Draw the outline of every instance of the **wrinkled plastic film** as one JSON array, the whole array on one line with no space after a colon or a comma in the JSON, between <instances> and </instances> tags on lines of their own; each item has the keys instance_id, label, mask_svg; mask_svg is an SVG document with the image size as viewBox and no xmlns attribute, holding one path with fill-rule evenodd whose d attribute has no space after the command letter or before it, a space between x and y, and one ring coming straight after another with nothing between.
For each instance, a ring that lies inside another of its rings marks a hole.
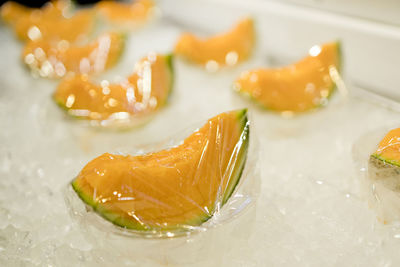
<instances>
[{"instance_id":1,"label":"wrinkled plastic film","mask_svg":"<svg viewBox=\"0 0 400 267\"><path fill-rule=\"evenodd\" d=\"M383 223L396 223L400 222L400 192L399 188L400 174L399 176L400 171L399 167L379 160L370 156L378 149L378 145L388 132L392 129L397 128L397 126L390 126L377 129L367 133L359 138L353 147L353 158L355 162L357 172L361 179L362 183L361 183L364 195L367 200L369 205L376 213L378 220Z\"/></svg>"},{"instance_id":2,"label":"wrinkled plastic film","mask_svg":"<svg viewBox=\"0 0 400 267\"><path fill-rule=\"evenodd\" d=\"M193 232L203 231L231 220L254 202L256 194L254 184L257 174L257 153L254 149L254 142L250 136L250 124L245 111L223 114L208 121L179 144L170 140L139 150L142 155L124 155L104 154L88 163L68 188L66 194L66 200L74 217L79 219L80 224L93 226L104 231L131 236L156 237L170 237L189 234ZM165 150L159 150L173 143L176 143ZM149 150L158 151L146 154Z\"/></svg>"},{"instance_id":3,"label":"wrinkled plastic film","mask_svg":"<svg viewBox=\"0 0 400 267\"><path fill-rule=\"evenodd\" d=\"M112 82L108 80L103 80L98 84L91 78L86 75L72 75L62 80L54 94L54 99L61 107L65 109L70 116L88 121L93 126L113 128L126 128L140 125L146 122L167 102L172 89L173 78L172 55L162 55L154 53L149 53L146 57L142 58L135 66L133 73L131 75L116 82Z\"/></svg>"}]
</instances>

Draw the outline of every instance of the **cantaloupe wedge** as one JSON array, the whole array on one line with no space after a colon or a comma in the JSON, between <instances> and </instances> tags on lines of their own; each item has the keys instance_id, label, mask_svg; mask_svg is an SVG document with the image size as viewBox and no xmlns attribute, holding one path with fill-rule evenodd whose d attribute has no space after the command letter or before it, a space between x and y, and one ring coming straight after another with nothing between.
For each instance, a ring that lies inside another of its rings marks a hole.
<instances>
[{"instance_id":1,"label":"cantaloupe wedge","mask_svg":"<svg viewBox=\"0 0 400 267\"><path fill-rule=\"evenodd\" d=\"M97 38L94 42L82 46L70 43L64 40L46 40L30 41L25 45L22 56L25 63L34 71L38 73L43 77L54 78L58 78L62 77L69 72L73 72L77 74L92 74L99 73L113 66L118 60L124 48L124 44L125 40L124 36L118 33L106 33Z\"/></svg>"},{"instance_id":2,"label":"cantaloupe wedge","mask_svg":"<svg viewBox=\"0 0 400 267\"><path fill-rule=\"evenodd\" d=\"M15 25L19 20L24 19L29 19L33 22L38 19L45 17L49 19L57 19L61 17L71 6L70 1L59 0L49 2L41 8L30 8L20 4L16 2L10 1L6 2L1 6L0 11L1 17L4 22L11 25Z\"/></svg>"},{"instance_id":3,"label":"cantaloupe wedge","mask_svg":"<svg viewBox=\"0 0 400 267\"><path fill-rule=\"evenodd\" d=\"M21 20L16 24L15 29L18 38L24 41L30 40L51 39L56 39L74 42L85 38L93 30L94 24L94 17L95 13L91 10L80 10L70 18L60 17L58 19L45 17L33 20L30 18Z\"/></svg>"},{"instance_id":4,"label":"cantaloupe wedge","mask_svg":"<svg viewBox=\"0 0 400 267\"><path fill-rule=\"evenodd\" d=\"M373 180L378 180L389 189L400 192L400 128L390 130L387 134L381 141L378 146L378 149L370 156L368 170L369 178Z\"/></svg>"},{"instance_id":5,"label":"cantaloupe wedge","mask_svg":"<svg viewBox=\"0 0 400 267\"><path fill-rule=\"evenodd\" d=\"M203 65L210 69L217 69L222 66L232 66L248 58L252 51L254 44L254 33L253 20L248 18L242 20L230 31L220 35L205 39L201 39L190 33L183 34L178 41L175 47L175 53L195 63Z\"/></svg>"},{"instance_id":6,"label":"cantaloupe wedge","mask_svg":"<svg viewBox=\"0 0 400 267\"><path fill-rule=\"evenodd\" d=\"M85 203L93 207L95 211L108 220L119 226L141 231L189 229L194 226L198 226L211 217L227 202L239 181L245 164L249 139L249 126L245 109L223 113L209 120L206 124L184 140L181 145L168 149L139 156L125 156L106 153L88 163L81 171L72 183L73 188Z\"/></svg>"},{"instance_id":7,"label":"cantaloupe wedge","mask_svg":"<svg viewBox=\"0 0 400 267\"><path fill-rule=\"evenodd\" d=\"M13 1L8 1L1 6L0 11L1 17L4 22L10 25L15 25L15 24L20 18L30 16L32 13L32 9Z\"/></svg>"},{"instance_id":8,"label":"cantaloupe wedge","mask_svg":"<svg viewBox=\"0 0 400 267\"><path fill-rule=\"evenodd\" d=\"M114 1L106 1L104 0L97 3L95 7L100 14L106 18L110 22L119 24L120 23L124 24L137 23L144 22L152 15L155 5L152 0L137 0L130 3L126 3Z\"/></svg>"},{"instance_id":9,"label":"cantaloupe wedge","mask_svg":"<svg viewBox=\"0 0 400 267\"><path fill-rule=\"evenodd\" d=\"M67 110L69 114L80 118L99 121L125 119L132 117L137 118L141 118L147 115L151 114L165 104L171 91L173 76L171 56L167 56L151 54L138 63L133 74L119 84L111 84L105 80L98 84L91 81L87 75L75 75L71 77L67 77L61 81L54 95L55 101L61 106Z\"/></svg>"},{"instance_id":10,"label":"cantaloupe wedge","mask_svg":"<svg viewBox=\"0 0 400 267\"><path fill-rule=\"evenodd\" d=\"M387 163L389 163L395 165L400 166L400 128L390 130L387 134L381 141L378 146L378 148L371 156L376 158Z\"/></svg>"},{"instance_id":11,"label":"cantaloupe wedge","mask_svg":"<svg viewBox=\"0 0 400 267\"><path fill-rule=\"evenodd\" d=\"M17 37L22 41L55 39L73 42L78 40L91 32L94 26L94 21L95 11L89 9L81 10L68 19L63 15L70 6L68 1L56 1L46 4L43 8L37 9L27 8L16 3L12 2L8 2L1 8L1 12L3 20L11 25L13 28Z\"/></svg>"},{"instance_id":12,"label":"cantaloupe wedge","mask_svg":"<svg viewBox=\"0 0 400 267\"><path fill-rule=\"evenodd\" d=\"M308 56L302 60L294 64L282 68L272 69L263 68L254 70L247 71L241 74L234 84L234 88L240 92L249 96L266 108L272 110L282 112L286 111L293 112L300 112L307 111L325 104L335 88L334 75L338 75L340 68L340 46L338 42L333 42L311 48Z\"/></svg>"}]
</instances>

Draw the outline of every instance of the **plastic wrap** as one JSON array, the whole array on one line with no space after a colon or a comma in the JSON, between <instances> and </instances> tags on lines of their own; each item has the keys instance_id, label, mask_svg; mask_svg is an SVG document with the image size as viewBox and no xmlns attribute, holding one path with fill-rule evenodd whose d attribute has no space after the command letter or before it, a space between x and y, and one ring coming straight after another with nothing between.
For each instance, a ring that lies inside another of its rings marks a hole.
<instances>
[{"instance_id":1,"label":"plastic wrap","mask_svg":"<svg viewBox=\"0 0 400 267\"><path fill-rule=\"evenodd\" d=\"M176 44L174 50L175 54L187 60L200 66L204 66L206 71L215 72L224 67L232 67L249 58L253 51L255 43L255 36L253 24L253 20L250 18L244 18L237 23L230 31L205 39L197 37L191 33L185 33L181 35Z\"/></svg>"},{"instance_id":2,"label":"plastic wrap","mask_svg":"<svg viewBox=\"0 0 400 267\"><path fill-rule=\"evenodd\" d=\"M93 40L88 40L84 45L75 43L70 41L54 39L47 39L28 42L24 47L22 54L22 58L24 62L31 70L33 77L52 78L61 78L65 76L69 73L90 74L99 74L113 67L118 61L121 54L123 54L125 38L123 34L111 31L100 35Z\"/></svg>"},{"instance_id":3,"label":"plastic wrap","mask_svg":"<svg viewBox=\"0 0 400 267\"><path fill-rule=\"evenodd\" d=\"M71 75L60 82L53 96L55 101L63 108L66 109L70 116L90 121L91 125L106 127L127 127L136 126L145 122L161 107L165 104L172 90L173 77L172 60L172 55L162 55L154 53L148 53L148 55L138 62L135 66L135 70L129 77L125 78L118 82L113 83L108 80L102 80L98 85L92 78L85 75Z\"/></svg>"},{"instance_id":4,"label":"plastic wrap","mask_svg":"<svg viewBox=\"0 0 400 267\"><path fill-rule=\"evenodd\" d=\"M380 162L371 156L377 149L379 143L391 129L397 128L395 125L374 130L365 134L359 138L353 147L353 156L356 166L357 172L362 180L362 187L365 197L368 201L369 206L376 212L378 220L384 223L400 223L400 212L399 167L397 167L388 163Z\"/></svg>"},{"instance_id":5,"label":"plastic wrap","mask_svg":"<svg viewBox=\"0 0 400 267\"><path fill-rule=\"evenodd\" d=\"M258 155L253 134L250 138L250 122L247 118L246 110L221 114L208 121L188 137L188 131L183 132L166 141L142 147L135 151L128 153L135 156L123 156L120 150L117 155L105 154L87 164L72 184L66 187L66 202L74 219L95 242L99 242L98 233L129 237L160 238L182 236L189 236L194 233L205 231L227 223L240 214L255 202L257 190L258 169L257 165ZM87 190L95 195L84 195L86 183L96 182L100 186ZM105 210L101 203L110 203ZM110 180L115 184L101 185ZM108 245L110 240L104 240ZM113 167L114 161L118 166ZM183 137L187 137L182 143Z\"/></svg>"},{"instance_id":6,"label":"plastic wrap","mask_svg":"<svg viewBox=\"0 0 400 267\"><path fill-rule=\"evenodd\" d=\"M33 77L52 78L61 78L71 73L97 75L115 66L124 50L125 36L119 31L129 32L147 21L153 14L156 9L152 0L133 1L133 3L121 3L102 1L92 7L83 9L75 9L70 1L61 0L48 3L41 8L29 8L12 1L7 2L0 10L2 19L14 30L15 34L24 44L22 55L22 60L30 69Z\"/></svg>"},{"instance_id":7,"label":"plastic wrap","mask_svg":"<svg viewBox=\"0 0 400 267\"><path fill-rule=\"evenodd\" d=\"M127 30L131 30L136 27L146 22L153 17L158 12L157 8L152 0L136 0L138 1L126 2L100 1L95 6L95 8L101 17L105 19L109 23L115 27L124 28Z\"/></svg>"}]
</instances>

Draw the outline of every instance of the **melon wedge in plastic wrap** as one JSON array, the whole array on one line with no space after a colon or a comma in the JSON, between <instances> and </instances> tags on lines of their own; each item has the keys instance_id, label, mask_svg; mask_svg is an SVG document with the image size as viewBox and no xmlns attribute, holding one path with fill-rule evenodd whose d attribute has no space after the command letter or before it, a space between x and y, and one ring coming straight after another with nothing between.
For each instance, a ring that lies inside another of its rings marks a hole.
<instances>
[{"instance_id":1,"label":"melon wedge in plastic wrap","mask_svg":"<svg viewBox=\"0 0 400 267\"><path fill-rule=\"evenodd\" d=\"M242 20L230 31L213 37L202 39L190 33L183 34L179 39L175 47L175 53L192 62L205 66L207 70L213 71L222 66L233 66L240 62L245 60L250 56L254 46L255 38L254 28L252 19L248 18Z\"/></svg>"},{"instance_id":2,"label":"melon wedge in plastic wrap","mask_svg":"<svg viewBox=\"0 0 400 267\"><path fill-rule=\"evenodd\" d=\"M361 183L364 195L368 201L369 206L376 212L377 218L380 222L387 223L400 223L400 128L396 128L390 126L377 129L366 133L359 138L355 143L353 147L353 157L357 170L361 176ZM389 132L388 129L393 128Z\"/></svg>"},{"instance_id":3,"label":"melon wedge in plastic wrap","mask_svg":"<svg viewBox=\"0 0 400 267\"><path fill-rule=\"evenodd\" d=\"M28 42L25 46L22 55L23 60L35 75L36 74L42 77L53 78L60 78L64 76L69 72L73 72L77 74L98 74L115 65L120 57L124 49L125 38L122 34L112 32L102 34L94 41L85 45L79 45L63 40L54 40L48 39Z\"/></svg>"},{"instance_id":4,"label":"melon wedge in plastic wrap","mask_svg":"<svg viewBox=\"0 0 400 267\"><path fill-rule=\"evenodd\" d=\"M72 183L73 188L82 200L104 218L119 226L139 231L185 231L202 224L220 211L233 193L241 177L246 160L249 143L249 124L246 110L238 110L220 114L208 120L204 126L194 132L179 145L171 148L138 156L125 156L106 153L88 163L81 171Z\"/></svg>"},{"instance_id":5,"label":"melon wedge in plastic wrap","mask_svg":"<svg viewBox=\"0 0 400 267\"><path fill-rule=\"evenodd\" d=\"M99 122L101 126L120 126L124 127L134 126L145 121L165 104L172 90L173 78L172 56L151 53L137 63L133 74L118 83L111 83L106 80L101 81L99 85L90 79L90 76L84 74L68 76L61 81L54 94L54 100L62 107L67 110L69 115L79 118L90 120L94 123Z\"/></svg>"},{"instance_id":6,"label":"melon wedge in plastic wrap","mask_svg":"<svg viewBox=\"0 0 400 267\"><path fill-rule=\"evenodd\" d=\"M144 22L148 20L152 16L155 7L155 3L151 0L135 0L127 3L125 2L111 1L103 0L96 4L95 8L99 14L105 18L111 23L119 25L130 25L139 24Z\"/></svg>"},{"instance_id":7,"label":"melon wedge in plastic wrap","mask_svg":"<svg viewBox=\"0 0 400 267\"><path fill-rule=\"evenodd\" d=\"M390 130L379 143L377 150L371 154L368 163L368 179L369 189L371 192L371 203L373 207L375 207L378 214L378 217L383 223L400 222L400 128Z\"/></svg>"},{"instance_id":8,"label":"melon wedge in plastic wrap","mask_svg":"<svg viewBox=\"0 0 400 267\"><path fill-rule=\"evenodd\" d=\"M7 2L1 9L1 14L4 21L12 27L17 37L23 41L32 41L52 39L50 40L64 40L70 42L74 42L84 38L93 31L95 24L95 14L94 10L86 9L78 11L71 16L66 17L66 14L70 8L69 1L54 1L47 4L41 8L28 8L14 2Z\"/></svg>"},{"instance_id":9,"label":"melon wedge in plastic wrap","mask_svg":"<svg viewBox=\"0 0 400 267\"><path fill-rule=\"evenodd\" d=\"M243 95L246 95L267 109L280 112L303 112L325 105L335 88L340 69L340 44L336 42L314 46L309 50L309 55L297 63L281 68L274 69L262 68L243 72L234 84L234 88Z\"/></svg>"}]
</instances>

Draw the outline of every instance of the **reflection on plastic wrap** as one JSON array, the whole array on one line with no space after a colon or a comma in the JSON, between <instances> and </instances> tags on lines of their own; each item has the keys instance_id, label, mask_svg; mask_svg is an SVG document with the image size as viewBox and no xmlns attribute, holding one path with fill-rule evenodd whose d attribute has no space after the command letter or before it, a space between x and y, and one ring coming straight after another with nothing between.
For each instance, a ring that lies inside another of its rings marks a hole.
<instances>
[{"instance_id":1,"label":"reflection on plastic wrap","mask_svg":"<svg viewBox=\"0 0 400 267\"><path fill-rule=\"evenodd\" d=\"M206 230L230 220L255 201L254 181L257 174L257 155L250 137L250 123L247 118L247 110L240 110L221 114L207 121L205 125L193 133L177 146L157 152L134 156L115 155L106 153L88 163L72 183L75 193L69 185L67 192L67 201L75 218L79 218L81 224L88 228L93 226L104 231L131 236L154 237L173 237ZM78 199L77 194L86 203L87 211L83 208L83 203ZM84 218L92 218L90 222ZM113 226L111 222L118 226Z\"/></svg>"},{"instance_id":2,"label":"reflection on plastic wrap","mask_svg":"<svg viewBox=\"0 0 400 267\"><path fill-rule=\"evenodd\" d=\"M400 223L400 170L399 163L392 159L395 155L399 156L399 141L400 135L396 135L396 131L388 132L395 127L387 127L370 132L361 137L355 144L353 148L353 155L358 171L362 177L363 185L369 205L376 211L379 221L385 223Z\"/></svg>"},{"instance_id":3,"label":"reflection on plastic wrap","mask_svg":"<svg viewBox=\"0 0 400 267\"><path fill-rule=\"evenodd\" d=\"M98 37L96 41L83 46L79 46L64 40L45 40L31 41L26 44L23 51L23 57L24 63L30 67L33 75L50 78L61 78L69 72L84 74L95 74L100 73L116 64L124 48L124 36L117 33L107 33Z\"/></svg>"},{"instance_id":4,"label":"reflection on plastic wrap","mask_svg":"<svg viewBox=\"0 0 400 267\"><path fill-rule=\"evenodd\" d=\"M241 21L230 31L226 33L203 40L189 33L183 34L177 42L175 49L175 53L193 62L204 66L207 71L213 72L217 71L220 67L227 66L235 66L240 62L246 60L250 55L254 46L254 31L252 19L246 18Z\"/></svg>"},{"instance_id":5,"label":"reflection on plastic wrap","mask_svg":"<svg viewBox=\"0 0 400 267\"><path fill-rule=\"evenodd\" d=\"M92 124L107 127L127 127L139 124L148 119L148 115L152 114L165 104L171 91L173 80L172 59L171 55L164 56L151 53L136 64L134 73L126 79L117 84L111 84L108 80L103 80L99 85L92 82L87 75L73 75L62 80L57 89L54 95L54 99L59 105L67 110L69 115L79 118L91 120Z\"/></svg>"},{"instance_id":6,"label":"reflection on plastic wrap","mask_svg":"<svg viewBox=\"0 0 400 267\"><path fill-rule=\"evenodd\" d=\"M235 90L252 99L267 109L280 112L284 115L307 111L315 108L327 105L328 101L336 86L342 95L347 95L347 91L339 74L341 62L340 53L340 44L336 42L320 45L316 45L311 48L307 57L296 63L282 68L272 69L265 68L247 71L243 72L237 80L234 85Z\"/></svg>"}]
</instances>

